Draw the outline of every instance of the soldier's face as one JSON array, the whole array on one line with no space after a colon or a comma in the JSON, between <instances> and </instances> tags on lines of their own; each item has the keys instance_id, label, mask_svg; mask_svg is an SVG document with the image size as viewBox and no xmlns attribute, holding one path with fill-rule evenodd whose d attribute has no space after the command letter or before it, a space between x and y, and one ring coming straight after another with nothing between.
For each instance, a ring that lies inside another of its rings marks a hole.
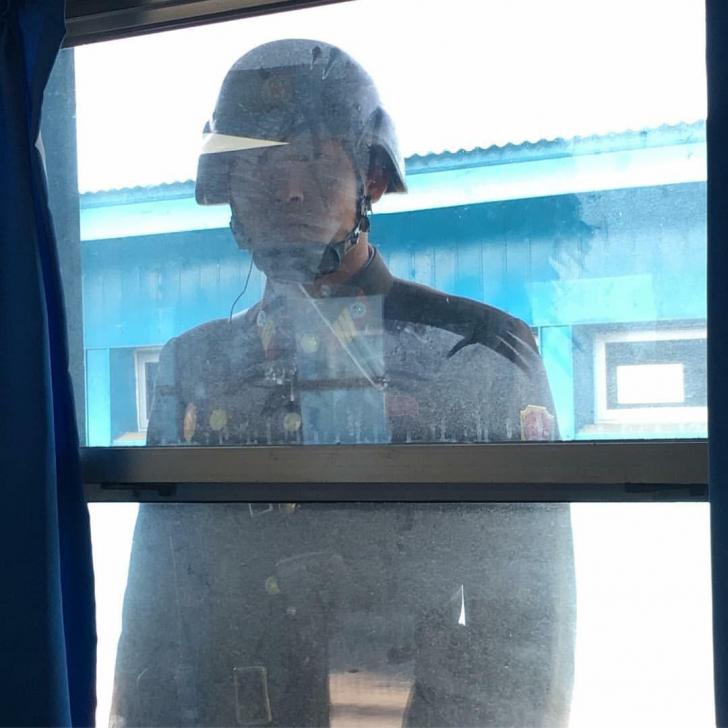
<instances>
[{"instance_id":1,"label":"soldier's face","mask_svg":"<svg viewBox=\"0 0 728 728\"><path fill-rule=\"evenodd\" d=\"M355 172L351 161L340 142L329 140L318 142L307 135L283 145L247 151L238 155L231 171L231 204L254 246L323 245L346 236L355 224L359 191Z\"/></svg>"}]
</instances>

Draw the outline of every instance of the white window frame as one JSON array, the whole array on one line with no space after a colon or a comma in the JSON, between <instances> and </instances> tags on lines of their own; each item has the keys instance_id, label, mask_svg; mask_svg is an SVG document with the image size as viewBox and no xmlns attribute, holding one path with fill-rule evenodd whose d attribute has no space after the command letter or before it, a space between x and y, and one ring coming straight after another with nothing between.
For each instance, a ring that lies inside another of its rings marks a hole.
<instances>
[{"instance_id":1,"label":"white window frame","mask_svg":"<svg viewBox=\"0 0 728 728\"><path fill-rule=\"evenodd\" d=\"M134 353L135 367L136 405L137 411L137 424L139 432L147 432L151 402L147 402L147 388L146 365L150 363L158 363L161 350L162 347L136 349Z\"/></svg>"},{"instance_id":2,"label":"white window frame","mask_svg":"<svg viewBox=\"0 0 728 728\"><path fill-rule=\"evenodd\" d=\"M631 407L627 409L608 407L608 377L606 352L608 344L613 343L698 340L707 338L707 328L703 327L657 329L653 328L623 330L617 330L596 334L594 338L594 383L595 405L595 425L614 424L654 425L658 427L681 424L696 423L707 425L707 406L651 406Z\"/></svg>"}]
</instances>

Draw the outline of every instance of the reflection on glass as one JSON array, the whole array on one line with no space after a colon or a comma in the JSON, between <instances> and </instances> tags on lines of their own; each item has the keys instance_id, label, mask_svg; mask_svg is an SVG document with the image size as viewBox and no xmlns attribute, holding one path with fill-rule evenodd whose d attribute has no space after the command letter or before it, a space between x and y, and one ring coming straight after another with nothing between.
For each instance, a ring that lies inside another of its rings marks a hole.
<instances>
[{"instance_id":1,"label":"reflection on glass","mask_svg":"<svg viewBox=\"0 0 728 728\"><path fill-rule=\"evenodd\" d=\"M161 353L146 444L179 445L363 443L522 440L552 440L558 433L547 377L530 328L521 321L496 308L395 278L369 239L371 205L388 193L406 193L404 167L394 126L369 75L339 48L316 41L282 40L260 46L240 58L226 75L206 131L196 179L195 197L201 205L229 204L233 238L267 279L262 300L243 313L197 327L172 340Z\"/></svg>"},{"instance_id":2,"label":"reflection on glass","mask_svg":"<svg viewBox=\"0 0 728 728\"><path fill-rule=\"evenodd\" d=\"M690 0L657 6L615 0L606 14L602 2L557 0L547 6L457 3L447 9L430 2L362 0L356 3L252 19L79 48L61 55L50 96L77 102L77 129L59 113L43 120L46 138L67 149L64 165L49 167L51 190L68 190L68 179L79 179L78 209L70 209L68 196L56 199L55 223L68 241L80 241L83 279L68 281L70 300L83 300L85 382L78 375L77 392L86 394L87 444L144 444L154 391L136 363L140 354L156 354L167 342L207 322L227 319L271 298L264 270L280 276L287 265L320 266L326 244L343 241L368 216L372 230L360 232L394 277L494 307L526 323L538 343L561 439L706 436L706 406L686 390L704 387L700 348L705 344L705 144L704 9ZM274 81L242 66L221 86L236 57L267 39L321 35L358 58L377 84L361 73L329 73L323 87L312 82L319 58L305 72L282 54ZM617 367L643 365L683 367L686 401L671 404L656 392L649 403L613 406ZM509 432L466 422L436 426L427 439L503 439ZM472 334L472 319L461 311L436 325L456 342ZM424 321L412 322L412 302L393 312L381 302L385 330L398 314L409 327L432 324L436 314L422 306ZM494 350L483 336L451 358L474 356L469 348ZM331 440L357 441L332 422ZM418 34L400 33L413 16L418 19ZM382 343L385 369L393 367L384 331ZM574 30L595 25L606 29L599 37ZM337 253L329 248L323 268L332 268ZM361 245L352 263L361 264L369 246ZM677 346L649 348L667 337ZM362 194L372 202L372 214L360 205ZM397 63L382 47L398 48ZM519 330L517 337L530 348L529 335ZM220 350L229 348L220 324ZM540 23L549 25L550 34L535 32ZM250 441L266 440L251 430Z\"/></svg>"},{"instance_id":3,"label":"reflection on glass","mask_svg":"<svg viewBox=\"0 0 728 728\"><path fill-rule=\"evenodd\" d=\"M113 716L125 725L250 725L305 726L345 725L347 720L361 720L366 725L455 726L503 726L566 725L571 697L575 623L575 596L569 509L560 505L438 505L222 504L218 505L142 505L136 527L115 676Z\"/></svg>"},{"instance_id":4,"label":"reflection on glass","mask_svg":"<svg viewBox=\"0 0 728 728\"><path fill-rule=\"evenodd\" d=\"M335 564L331 570L307 571L321 601L327 600L329 719L333 728L400 726L410 695L419 662L437 655L449 671L444 644L436 639L428 652L418 652L414 628L441 591L454 599L443 602L448 619L429 626L429 633L453 634L452 650L463 650L457 676L463 692L477 646L463 649L458 631L472 635L480 615L475 597L496 587L504 577L492 577L486 552L491 537L482 534L473 539L466 524L491 523L501 509L504 524L514 525L522 506L407 505L371 506L354 505L302 506L292 514L278 509L251 518L244 505L214 506L208 515L223 524L234 521L241 525L240 542L251 547L243 556L233 540L216 537L197 554L178 539L162 551L163 534L153 546L161 551L135 560L129 579L138 596L144 561L162 556L167 564L174 554L178 584L192 594L178 597L167 590L172 576L165 574L147 601L147 614L160 628L151 635L152 646L141 645L139 659L171 678L158 699L169 701L178 683L173 671L159 668L166 659L177 665L183 652L212 638L222 641L199 650L189 664L202 670L193 677L200 712L209 677L204 672L219 653L222 660L244 642L245 626L258 623L246 614L225 617L215 631L216 603L235 604L244 588L246 603L255 600L286 603L291 598L277 580L278 594L268 578L286 570L272 562L283 551L288 557L295 552L275 539L291 514L293 533L299 526L298 518L316 520L331 530L325 546L336 546L343 561L335 563L319 555L317 562ZM715 723L712 710L709 514L706 504L574 504L571 509L574 543L577 603L575 676L569 724L573 728L612 728L616 725L707 728ZM97 582L99 640L98 725L107 725L136 505L96 504L91 507ZM261 705L260 668L271 663L257 661L236 694L235 667L242 673L254 660L240 658L225 676L220 691L233 726L241 688L258 697L250 704L248 716ZM512 560L517 573L541 562L530 546L509 556L497 546L496 567L508 573ZM184 615L187 641L178 649L177 614ZM356 523L367 530L361 551L349 529ZM204 505L179 506L183 523ZM551 526L538 527L537 507L520 519L535 521L540 535ZM443 555L453 558L453 573L441 568ZM483 577L459 589L465 575L478 576ZM426 543L426 551L413 557L411 549ZM372 608L373 600L389 605L386 611ZM122 659L128 671L134 669L128 653ZM508 679L505 665L495 684ZM544 508L546 523L554 517L550 507ZM567 616L563 605L550 616ZM419 529L435 525L429 538ZM153 661L153 651L162 643L162 653ZM352 574L364 580L358 585L347 578ZM373 559L375 540L383 550ZM339 578L334 589L326 574ZM255 532L263 539L250 545ZM151 506L174 513L168 506ZM471 543L457 543L465 535Z\"/></svg>"},{"instance_id":5,"label":"reflection on glass","mask_svg":"<svg viewBox=\"0 0 728 728\"><path fill-rule=\"evenodd\" d=\"M705 435L705 157L702 13L694 2L661 7L659 33L647 5L555 2L529 7L527 28L522 4L415 3L385 4L366 0L322 10L185 31L77 50L80 218L83 279L86 416L88 444L206 445L451 442ZM441 508L341 508L258 504L244 507L142 507L137 526L119 656L114 715L126 724L323 725L347 715L418 725L562 725L568 721L575 606L569 509L565 506L455 509L451 520ZM323 33L337 41L261 41ZM366 692L386 695L373 709L360 703ZM574 32L574 22L593 28L598 14L602 34ZM352 48L378 83L355 60L337 46ZM419 33L401 33L416 16ZM661 371L661 386L641 387ZM58 82L73 86L72 68Z\"/></svg>"},{"instance_id":6,"label":"reflection on glass","mask_svg":"<svg viewBox=\"0 0 728 728\"><path fill-rule=\"evenodd\" d=\"M136 526L117 667L113 716L125 725L232 725L325 726L348 705L357 713L356 683L346 684L346 675L371 671L373 680L397 686L385 716L415 726L564 724L568 716L573 668L575 604L569 507L463 508L451 522L436 508L361 507L354 509L264 503L238 507L142 507ZM172 339L160 352L146 439L149 445L221 445L551 440L558 431L547 378L531 328L495 307L395 278L369 239L371 204L386 194L406 191L394 128L367 73L341 49L316 41L284 40L262 45L240 58L225 77L205 138L196 181L196 198L202 205L229 203L233 238L267 279L262 300L243 312L203 324Z\"/></svg>"}]
</instances>

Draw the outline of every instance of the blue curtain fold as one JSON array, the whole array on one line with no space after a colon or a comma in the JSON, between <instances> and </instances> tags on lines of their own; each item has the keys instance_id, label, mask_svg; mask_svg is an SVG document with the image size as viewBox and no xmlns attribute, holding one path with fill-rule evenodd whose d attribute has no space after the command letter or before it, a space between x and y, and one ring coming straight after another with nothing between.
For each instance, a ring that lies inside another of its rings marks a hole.
<instances>
[{"instance_id":1,"label":"blue curtain fold","mask_svg":"<svg viewBox=\"0 0 728 728\"><path fill-rule=\"evenodd\" d=\"M90 726L95 722L95 619L89 521L81 483L78 440L69 372L63 300L55 240L50 217L43 164L37 145L44 89L64 34L64 6L62 0L0 0L0 483L2 498L0 516L0 725Z\"/></svg>"}]
</instances>

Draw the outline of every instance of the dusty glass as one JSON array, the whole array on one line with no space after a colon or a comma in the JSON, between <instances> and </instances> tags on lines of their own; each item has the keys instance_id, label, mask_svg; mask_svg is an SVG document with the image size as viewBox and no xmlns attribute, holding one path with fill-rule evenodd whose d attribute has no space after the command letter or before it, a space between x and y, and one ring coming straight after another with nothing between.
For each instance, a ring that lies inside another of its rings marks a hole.
<instances>
[{"instance_id":1,"label":"dusty glass","mask_svg":"<svg viewBox=\"0 0 728 728\"><path fill-rule=\"evenodd\" d=\"M706 432L705 366L705 96L703 10L699 3L616 3L607 14L601 2L485 5L364 1L91 45L64 52L53 79L44 133L65 152L49 164L57 226L65 246L78 398L85 394L84 430L89 445L290 443L485 442L502 440L704 437ZM274 45L283 38L315 38L297 46ZM398 32L416 13L417 33ZM593 38L594 24L609 29Z\"/></svg>"},{"instance_id":2,"label":"dusty glass","mask_svg":"<svg viewBox=\"0 0 728 728\"><path fill-rule=\"evenodd\" d=\"M675 727L713 725L709 515L706 504L575 504L570 507L575 560L569 568L548 559L539 540L516 547L523 535L499 540L506 530L529 520L536 534L551 532L557 510L552 506L453 504L325 505L250 510L247 504L150 506L182 518L236 524L234 539L214 534L209 542L158 539L154 544L148 539L131 564L128 602L139 598L142 579L158 579L158 587L148 594L145 612L158 626L134 657L126 637L117 648L137 504L93 504L92 509L99 629L99 726L128 707L129 696L112 698L115 665L142 676L139 681L125 682L126 689L142 690L159 723L211 724L211 699L219 700L228 724L237 725L241 689L248 690L248 720L268 710L263 691L284 657L294 684L310 686L312 674L304 662L314 660L319 702L328 700L330 725L400 726L417 679L434 694L456 692L462 699L438 704L465 725L460 709L479 707L481 718L496 695L516 695L522 685L513 670L533 668L539 660L574 648L575 661L558 669L574 671L568 725L604 728L620 725ZM310 519L315 511L328 528L325 544L299 554L291 541L283 562L279 530L295 537L296 523L290 531L286 519ZM510 702L512 723L502 712L496 725L564 725L564 712L526 717L536 693L526 701ZM561 582L562 594L575 574L576 602L542 599L545 581ZM498 656L487 684L476 668L483 648ZM170 569L144 577L140 562L160 557ZM259 637L261 619L269 620L269 634L251 657L244 645ZM269 613L241 608L253 601L268 602ZM557 649L548 640L560 634L568 640ZM534 637L539 645L525 648ZM167 587L175 579L178 591Z\"/></svg>"},{"instance_id":3,"label":"dusty glass","mask_svg":"<svg viewBox=\"0 0 728 728\"><path fill-rule=\"evenodd\" d=\"M484 442L705 436L705 124L704 11L697 2L491 2L361 1L81 47L62 54L47 96L63 98L65 110L45 116L45 136L66 153L49 165L56 226L65 251L68 300L76 303L76 388L88 445L217 446ZM141 505L127 580L115 581L117 607L125 594L111 715L118 724L316 725L367 719L414 725L513 725L618 722L629 716L706 719L703 678L692 702L685 698L686 667L705 677L710 655L680 640L638 642L645 614L676 604L674 574L695 577L705 597L707 550L675 552L632 504L612 519L572 520L568 505L330 505L325 504ZM692 601L673 621L694 626L704 647L709 619ZM617 679L633 663L652 688L635 694ZM639 535L617 554L630 514L640 514ZM591 551L580 551L579 534L602 534ZM600 580L610 562L623 578ZM604 708L604 684L615 699ZM640 578L623 576L638 564Z\"/></svg>"}]
</instances>

